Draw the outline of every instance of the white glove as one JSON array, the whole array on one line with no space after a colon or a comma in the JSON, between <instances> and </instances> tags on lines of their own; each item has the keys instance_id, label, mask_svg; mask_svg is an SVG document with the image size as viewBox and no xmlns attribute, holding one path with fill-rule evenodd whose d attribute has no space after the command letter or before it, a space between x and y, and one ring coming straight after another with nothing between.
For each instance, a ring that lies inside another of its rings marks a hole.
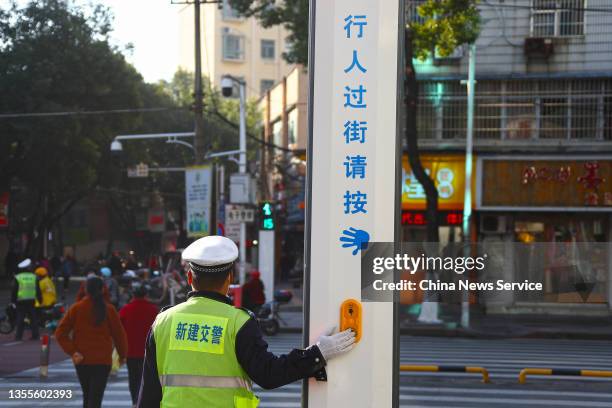
<instances>
[{"instance_id":1,"label":"white glove","mask_svg":"<svg viewBox=\"0 0 612 408\"><path fill-rule=\"evenodd\" d=\"M334 334L336 327L334 326L324 332L324 334L319 337L316 343L325 360L328 361L332 358L349 351L354 347L355 339L355 333L350 329Z\"/></svg>"}]
</instances>

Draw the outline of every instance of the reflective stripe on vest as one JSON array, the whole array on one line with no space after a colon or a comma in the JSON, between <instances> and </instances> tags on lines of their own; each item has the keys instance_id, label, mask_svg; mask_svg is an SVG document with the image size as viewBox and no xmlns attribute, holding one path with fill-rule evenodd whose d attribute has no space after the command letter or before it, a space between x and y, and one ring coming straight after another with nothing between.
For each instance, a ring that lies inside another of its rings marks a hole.
<instances>
[{"instance_id":1,"label":"reflective stripe on vest","mask_svg":"<svg viewBox=\"0 0 612 408\"><path fill-rule=\"evenodd\" d=\"M18 283L18 287L17 298L18 301L27 300L34 300L36 297L36 275L30 272L23 272L16 275L16 279Z\"/></svg>"},{"instance_id":2,"label":"reflective stripe on vest","mask_svg":"<svg viewBox=\"0 0 612 408\"><path fill-rule=\"evenodd\" d=\"M250 382L240 377L216 377L192 375L176 374L172 375L164 375L160 376L160 382L162 386L187 387L218 388L243 388L250 391L252 387Z\"/></svg>"}]
</instances>

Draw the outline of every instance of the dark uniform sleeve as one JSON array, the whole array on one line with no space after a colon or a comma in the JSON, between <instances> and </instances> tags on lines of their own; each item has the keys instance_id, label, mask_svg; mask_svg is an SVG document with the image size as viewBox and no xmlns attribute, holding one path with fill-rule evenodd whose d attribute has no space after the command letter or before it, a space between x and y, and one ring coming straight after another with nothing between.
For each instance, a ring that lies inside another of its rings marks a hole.
<instances>
[{"instance_id":1,"label":"dark uniform sleeve","mask_svg":"<svg viewBox=\"0 0 612 408\"><path fill-rule=\"evenodd\" d=\"M155 341L152 329L148 333L145 349L142 378L138 401L136 405L137 408L159 408L162 400L162 389L158 373L156 358L156 350Z\"/></svg>"},{"instance_id":2,"label":"dark uniform sleeve","mask_svg":"<svg viewBox=\"0 0 612 408\"><path fill-rule=\"evenodd\" d=\"M36 283L36 298L41 305L42 303L42 291L40 285L40 281L42 280L37 278Z\"/></svg>"},{"instance_id":3,"label":"dark uniform sleeve","mask_svg":"<svg viewBox=\"0 0 612 408\"><path fill-rule=\"evenodd\" d=\"M304 378L314 377L320 380L326 380L325 366L326 362L317 346L313 346L303 350L295 349L286 355L276 356L267 350L269 346L263 338L257 321L251 317L242 327L236 335L236 353L238 361L249 377L257 384L265 389L273 389Z\"/></svg>"}]
</instances>

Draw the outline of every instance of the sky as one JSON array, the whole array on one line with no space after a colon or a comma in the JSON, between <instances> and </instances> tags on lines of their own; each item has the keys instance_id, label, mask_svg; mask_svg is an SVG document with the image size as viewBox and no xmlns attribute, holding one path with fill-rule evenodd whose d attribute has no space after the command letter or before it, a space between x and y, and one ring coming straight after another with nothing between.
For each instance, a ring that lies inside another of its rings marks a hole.
<instances>
[{"instance_id":1,"label":"sky","mask_svg":"<svg viewBox=\"0 0 612 408\"><path fill-rule=\"evenodd\" d=\"M126 57L144 77L147 82L155 82L160 79L170 79L178 67L179 55L179 41L178 14L186 5L172 5L170 0L97 0L110 8L115 16L114 24L113 41L119 46L132 43L134 47L132 55L126 55Z\"/></svg>"},{"instance_id":2,"label":"sky","mask_svg":"<svg viewBox=\"0 0 612 408\"><path fill-rule=\"evenodd\" d=\"M93 2L102 4L110 8L115 17L112 38L113 44L124 48L127 44L132 43L134 47L132 54L125 54L128 61L135 66L147 82L155 82L160 79L171 79L179 64L179 39L178 14L186 5L172 5L170 0L73 0L76 5L87 5ZM0 7L6 6L9 0L0 0ZM26 4L27 0L21 0L17 3Z\"/></svg>"}]
</instances>

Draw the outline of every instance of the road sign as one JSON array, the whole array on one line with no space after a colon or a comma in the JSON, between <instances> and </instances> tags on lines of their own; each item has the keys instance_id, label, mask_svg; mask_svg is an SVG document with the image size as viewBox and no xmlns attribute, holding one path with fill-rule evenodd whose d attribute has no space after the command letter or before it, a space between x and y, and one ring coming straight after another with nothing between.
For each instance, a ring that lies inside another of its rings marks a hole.
<instances>
[{"instance_id":1,"label":"road sign","mask_svg":"<svg viewBox=\"0 0 612 408\"><path fill-rule=\"evenodd\" d=\"M187 235L190 237L199 237L206 236L211 234L210 224L211 208L211 191L212 171L211 166L197 166L186 169L185 176L185 186L187 217ZM212 233L216 233L216 229Z\"/></svg>"},{"instance_id":2,"label":"road sign","mask_svg":"<svg viewBox=\"0 0 612 408\"><path fill-rule=\"evenodd\" d=\"M225 204L226 221L224 225L225 227L225 236L235 242L239 242L240 238L240 227L241 223L239 219L235 218L230 218L229 214L241 206L230 204Z\"/></svg>"},{"instance_id":3,"label":"road sign","mask_svg":"<svg viewBox=\"0 0 612 408\"><path fill-rule=\"evenodd\" d=\"M251 208L247 208L243 206L233 205L229 211L228 210L226 205L226 219L228 219L240 223L244 222L245 223L253 223L255 219L255 210Z\"/></svg>"},{"instance_id":4,"label":"road sign","mask_svg":"<svg viewBox=\"0 0 612 408\"><path fill-rule=\"evenodd\" d=\"M306 294L305 303L307 341L312 345L327 326L339 325L340 304L348 298L361 300L361 253L367 249L370 242L394 242L400 196L397 179L401 164L397 122L399 93L400 55L399 39L403 37L403 0L311 0L311 31L314 35L311 45L309 67L311 96L310 100L308 158L308 198L306 220ZM397 407L398 378L394 361L395 351L394 303L377 303L363 302L363 335L355 350L328 363L328 382L309 381L306 395L308 407Z\"/></svg>"},{"instance_id":5,"label":"road sign","mask_svg":"<svg viewBox=\"0 0 612 408\"><path fill-rule=\"evenodd\" d=\"M129 167L128 167L127 171L128 175L128 177L133 178L147 178L149 175L149 168L147 164L143 163L140 163L135 166Z\"/></svg>"}]
</instances>

